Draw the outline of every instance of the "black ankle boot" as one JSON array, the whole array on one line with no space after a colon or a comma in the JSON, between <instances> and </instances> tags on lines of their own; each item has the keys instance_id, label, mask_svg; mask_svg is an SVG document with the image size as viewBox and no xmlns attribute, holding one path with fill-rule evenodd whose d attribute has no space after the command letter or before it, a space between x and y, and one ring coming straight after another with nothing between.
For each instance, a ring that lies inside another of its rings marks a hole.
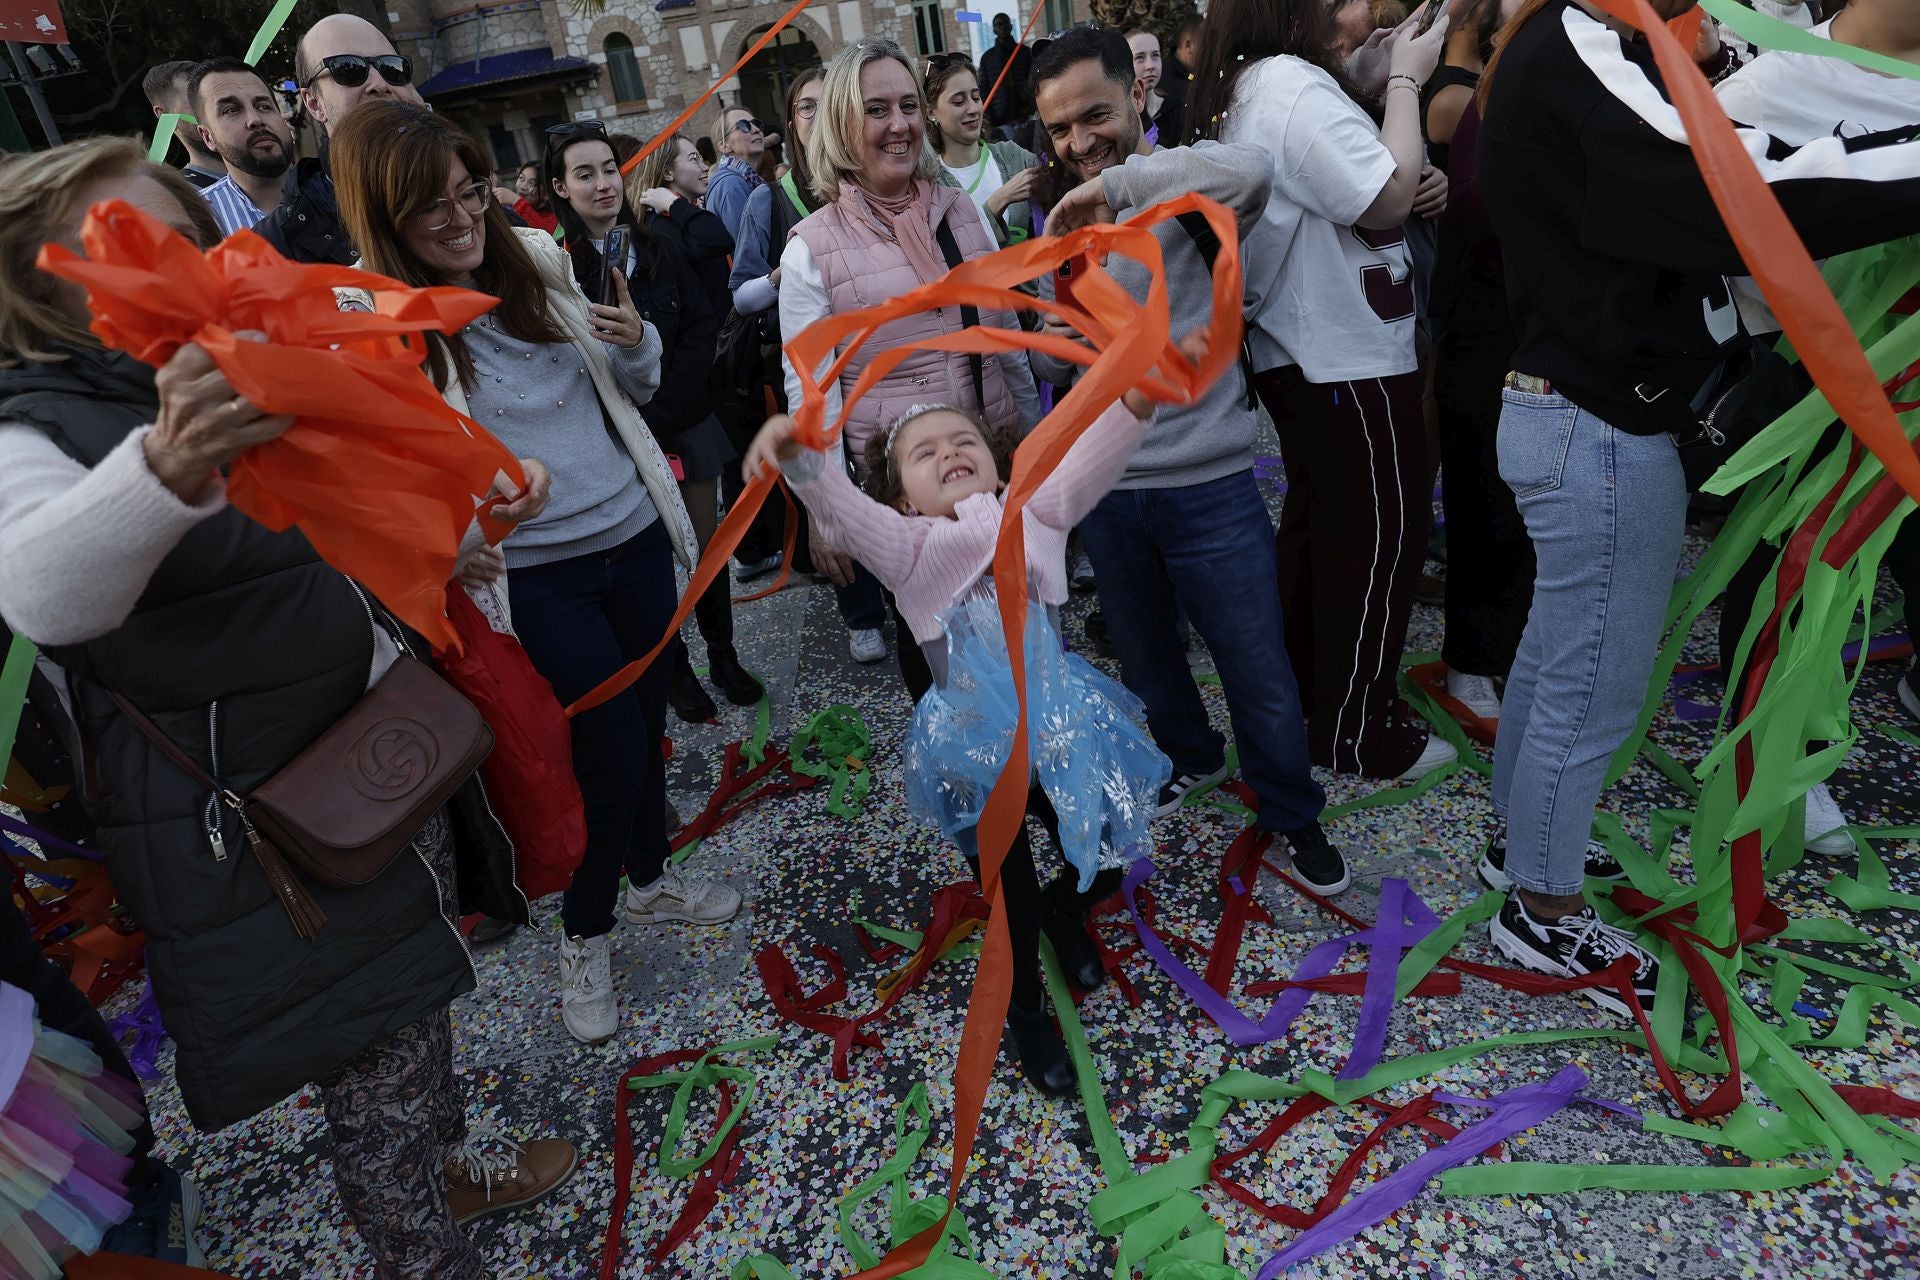
<instances>
[{"instance_id":1,"label":"black ankle boot","mask_svg":"<svg viewBox=\"0 0 1920 1280\"><path fill-rule=\"evenodd\" d=\"M1010 1003L1006 1029L1019 1060L1022 1074L1037 1091L1050 1096L1064 1096L1075 1090L1077 1079L1063 1041L1043 1003L1038 1009L1024 1009L1016 1003Z\"/></svg>"},{"instance_id":2,"label":"black ankle boot","mask_svg":"<svg viewBox=\"0 0 1920 1280\"><path fill-rule=\"evenodd\" d=\"M741 666L736 654L730 649L721 650L709 645L709 679L732 704L740 706L755 705L764 695L764 686Z\"/></svg>"},{"instance_id":3,"label":"black ankle boot","mask_svg":"<svg viewBox=\"0 0 1920 1280\"><path fill-rule=\"evenodd\" d=\"M681 647L669 691L669 702L678 718L687 723L708 723L718 718L718 708L693 671L685 650Z\"/></svg>"},{"instance_id":4,"label":"black ankle boot","mask_svg":"<svg viewBox=\"0 0 1920 1280\"><path fill-rule=\"evenodd\" d=\"M1086 894L1077 890L1077 873L1069 866L1045 887L1042 928L1052 945L1066 978L1076 991L1087 994L1105 984L1107 974L1089 930L1088 915L1093 906L1111 896L1119 884L1120 874L1113 871L1099 871Z\"/></svg>"},{"instance_id":5,"label":"black ankle boot","mask_svg":"<svg viewBox=\"0 0 1920 1280\"><path fill-rule=\"evenodd\" d=\"M1074 990L1083 993L1091 992L1104 984L1107 976L1098 951L1089 933L1085 919L1078 914L1061 910L1050 901L1043 917L1042 929L1051 943L1065 977Z\"/></svg>"}]
</instances>

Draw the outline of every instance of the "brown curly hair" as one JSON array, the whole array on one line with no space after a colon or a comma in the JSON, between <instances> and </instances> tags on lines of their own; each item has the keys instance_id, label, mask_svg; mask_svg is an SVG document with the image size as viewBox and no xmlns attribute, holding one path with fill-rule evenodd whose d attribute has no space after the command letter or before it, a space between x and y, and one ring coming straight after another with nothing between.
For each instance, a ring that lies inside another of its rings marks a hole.
<instances>
[{"instance_id":1,"label":"brown curly hair","mask_svg":"<svg viewBox=\"0 0 1920 1280\"><path fill-rule=\"evenodd\" d=\"M994 426L974 411L950 405L925 405L912 410L889 430L877 433L867 440L862 461L867 476L862 486L868 495L881 503L899 510L904 499L900 478L889 454L889 437L897 437L898 427L934 412L954 413L972 423L980 433L994 459L996 470L1002 483L1010 482L1012 461L1017 441L1012 433Z\"/></svg>"}]
</instances>

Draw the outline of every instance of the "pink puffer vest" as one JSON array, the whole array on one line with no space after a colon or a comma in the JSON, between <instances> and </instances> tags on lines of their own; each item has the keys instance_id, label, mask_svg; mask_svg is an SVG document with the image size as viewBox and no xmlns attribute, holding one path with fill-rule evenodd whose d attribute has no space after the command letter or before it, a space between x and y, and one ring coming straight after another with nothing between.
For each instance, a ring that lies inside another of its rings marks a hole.
<instances>
[{"instance_id":1,"label":"pink puffer vest","mask_svg":"<svg viewBox=\"0 0 1920 1280\"><path fill-rule=\"evenodd\" d=\"M835 315L876 306L923 285L891 234L875 220L856 188L847 183L837 200L801 220L792 234L804 241L823 278ZM921 350L902 362L853 407L846 429L847 451L864 479L866 443L913 404L938 403L981 409L984 418L1019 435L1019 416L996 355L982 357L982 384L987 404L978 406L966 354ZM841 379L842 393L850 390L871 358L897 345L962 329L961 309L950 307L896 319L878 329L849 364ZM956 188L933 186L930 204L931 228L946 218L964 260L994 252L998 248L969 195ZM1017 330L1020 321L1011 311L982 310L982 324Z\"/></svg>"}]
</instances>

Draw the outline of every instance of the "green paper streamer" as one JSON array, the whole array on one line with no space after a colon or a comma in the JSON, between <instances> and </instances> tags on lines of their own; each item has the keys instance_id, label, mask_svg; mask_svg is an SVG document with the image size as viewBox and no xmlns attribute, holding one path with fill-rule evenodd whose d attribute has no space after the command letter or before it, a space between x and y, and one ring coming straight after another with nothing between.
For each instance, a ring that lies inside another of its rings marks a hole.
<instances>
[{"instance_id":1,"label":"green paper streamer","mask_svg":"<svg viewBox=\"0 0 1920 1280\"><path fill-rule=\"evenodd\" d=\"M1700 0L1699 7L1748 43L1761 47L1845 61L1872 71L1903 78L1920 80L1920 66L1814 35L1807 31L1740 5L1736 0Z\"/></svg>"},{"instance_id":2,"label":"green paper streamer","mask_svg":"<svg viewBox=\"0 0 1920 1280\"><path fill-rule=\"evenodd\" d=\"M152 163L163 163L174 136L175 129L182 122L197 123L194 116L186 113L164 113L157 118L147 154L147 160Z\"/></svg>"},{"instance_id":3,"label":"green paper streamer","mask_svg":"<svg viewBox=\"0 0 1920 1280\"><path fill-rule=\"evenodd\" d=\"M794 734L789 745L789 765L797 775L831 780L826 808L842 818L855 819L871 785L871 740L868 728L857 710L845 704L833 704L815 713ZM804 756L810 745L819 747L821 760L816 764ZM850 761L858 760L861 766L856 769Z\"/></svg>"},{"instance_id":4,"label":"green paper streamer","mask_svg":"<svg viewBox=\"0 0 1920 1280\"><path fill-rule=\"evenodd\" d=\"M243 59L249 66L255 66L268 47L281 30L297 5L299 0L277 0L248 47Z\"/></svg>"},{"instance_id":5,"label":"green paper streamer","mask_svg":"<svg viewBox=\"0 0 1920 1280\"><path fill-rule=\"evenodd\" d=\"M3 663L0 667L0 769L10 759L38 651L34 643L15 633L11 640Z\"/></svg>"}]
</instances>

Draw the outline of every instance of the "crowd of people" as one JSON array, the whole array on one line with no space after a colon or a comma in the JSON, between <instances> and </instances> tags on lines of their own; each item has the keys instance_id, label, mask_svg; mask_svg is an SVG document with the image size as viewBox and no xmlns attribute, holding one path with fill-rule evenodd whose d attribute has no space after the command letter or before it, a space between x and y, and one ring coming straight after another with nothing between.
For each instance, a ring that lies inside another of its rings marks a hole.
<instances>
[{"instance_id":1,"label":"crowd of people","mask_svg":"<svg viewBox=\"0 0 1920 1280\"><path fill-rule=\"evenodd\" d=\"M1509 894L1488 934L1516 965L1568 977L1631 960L1640 1003L1656 998L1654 956L1586 904L1586 885L1624 874L1591 833L1608 762L1641 711L1690 512L1686 465L1745 341L1778 331L1705 187L1644 39L1584 0L1218 0L1172 31L1075 27L1025 46L1002 14L981 64L864 38L786 83L777 123L734 105L651 149L590 119L555 124L514 174L419 98L412 63L360 17L326 16L300 37L293 79L325 145L303 158L267 78L235 56L157 66L144 85L157 113L183 112L184 170L151 163L129 139L93 139L5 163L0 216L0 615L41 649L118 895L140 927L189 1116L218 1129L318 1083L343 1203L385 1277L483 1275L463 1223L553 1194L577 1160L567 1141L513 1142L465 1124L449 1006L477 982L461 917L483 913L495 933L531 923L507 836L475 775L405 833L404 852L362 886L308 885L325 924L304 929L240 805L425 645L292 530L273 533L226 503L224 467L290 423L257 407L194 345L153 371L93 336L84 293L35 266L100 200L125 199L203 247L250 228L286 257L491 294L497 306L421 351L439 393L524 460L482 503L514 530L498 547L467 537L451 582L510 631L563 705L661 643L690 570L748 479L781 470L805 510L798 564L831 582L854 661L896 660L913 725L899 748L910 806L978 871L978 824L1012 742L1014 701L991 563L1013 451L1083 371L1041 351L977 355L920 345L975 325L1081 337L1056 310L1072 275L1043 275L1022 310L953 305L885 322L824 386L828 422L884 355L830 450L801 448L790 416L804 385L780 343L824 318L878 305L1002 247L1201 193L1238 219L1246 343L1202 395L1157 409L1135 390L1104 410L1023 508L1031 610L1026 652L1037 737L1027 804L1056 850L1038 853L1023 824L1001 870L1015 968L1007 1036L1025 1079L1055 1095L1075 1082L1039 976L1043 935L1081 992L1106 978L1085 921L1164 818L1238 769L1262 832L1308 888L1334 896L1353 882L1314 770L1410 784L1457 755L1396 693L1408 626L1432 550L1435 472L1445 517L1444 650L1449 701L1497 733L1487 829L1458 833L1488 884ZM556 1004L566 1034L599 1045L622 1026L611 954L615 925L725 924L744 906L737 888L674 866L662 744L670 726L765 696L735 651L732 582L724 573L696 603L707 685L683 643L570 726L586 848L560 903ZM1920 233L1920 85L1831 59L1749 48L1706 22L1694 55L1809 250L1822 256ZM1163 275L1116 255L1105 268L1137 302L1164 286L1174 337L1201 360L1221 242L1200 219L1157 223ZM1920 63L1920 15L1907 0L1759 1L1821 37ZM1 975L132 1079L99 1019L38 953L11 903L0 909ZM128 1184L142 1207L109 1246L157 1255L191 1188L152 1156L145 1131ZM1807 847L1832 855L1852 847L1832 794L1816 786L1804 804ZM1277 530L1254 472L1263 408L1277 433L1287 479ZM1920 611L1920 522L1908 520L1885 557L1910 614ZM1098 592L1085 632L1117 681L1071 652L1059 612L1077 586ZM779 512L768 511L735 553L733 580L779 565ZM1727 671L1769 564L1764 549L1728 592ZM1232 742L1211 723L1188 659L1197 638L1220 677ZM1920 674L1906 673L1899 697L1920 719ZM1668 19L1694 0L1649 0Z\"/></svg>"}]
</instances>

